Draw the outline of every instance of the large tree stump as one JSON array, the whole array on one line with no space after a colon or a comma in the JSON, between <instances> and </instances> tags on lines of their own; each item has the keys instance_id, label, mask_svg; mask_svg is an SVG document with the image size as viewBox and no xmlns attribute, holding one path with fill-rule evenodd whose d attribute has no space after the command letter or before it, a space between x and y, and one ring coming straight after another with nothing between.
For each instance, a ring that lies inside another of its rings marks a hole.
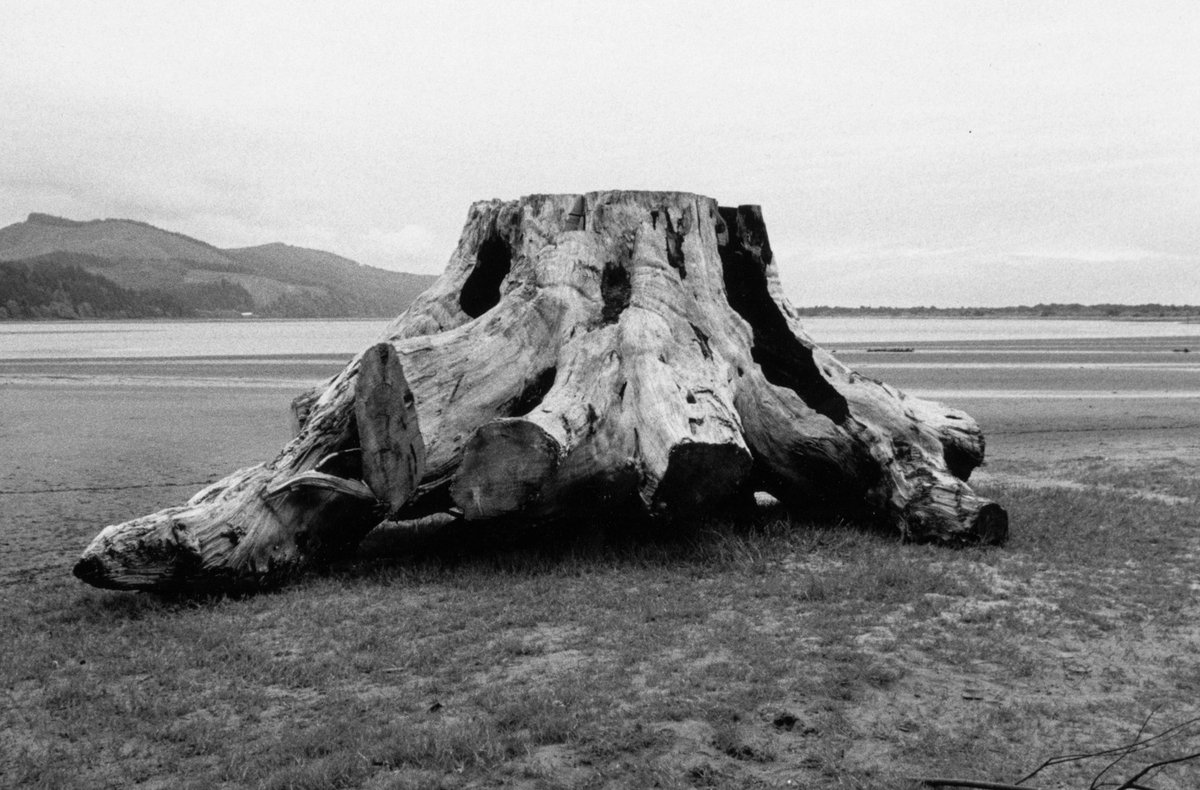
<instances>
[{"instance_id":1,"label":"large tree stump","mask_svg":"<svg viewBox=\"0 0 1200 790\"><path fill-rule=\"evenodd\" d=\"M1002 542L1007 532L1005 510L972 492L964 481L983 458L984 440L975 422L961 411L911 397L883 383L858 375L811 341L782 294L760 210L757 206L721 207L708 198L685 193L615 191L475 203L445 274L387 329L381 339L323 387L294 401L299 434L273 461L236 473L201 492L185 505L104 529L75 566L75 575L96 586L130 589L250 588L280 582L306 566L351 549L379 521L450 511L469 521L538 522L636 507L653 517L684 517L766 490L797 511L873 513L908 539L956 544Z\"/></svg>"}]
</instances>

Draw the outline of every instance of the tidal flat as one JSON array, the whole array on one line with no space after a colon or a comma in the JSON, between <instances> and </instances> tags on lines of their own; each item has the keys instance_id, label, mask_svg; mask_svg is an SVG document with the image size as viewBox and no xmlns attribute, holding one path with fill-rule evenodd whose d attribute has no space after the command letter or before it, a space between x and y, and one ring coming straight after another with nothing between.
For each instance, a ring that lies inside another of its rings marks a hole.
<instances>
[{"instance_id":1,"label":"tidal flat","mask_svg":"<svg viewBox=\"0 0 1200 790\"><path fill-rule=\"evenodd\" d=\"M289 401L341 367L338 354L0 360L0 442L6 456L0 482L0 787L250 787L907 787L911 777L937 775L1013 783L1051 756L1115 748L1200 716L1200 359L1195 337L912 341L912 352L868 353L864 343L842 343L837 356L865 374L963 408L978 419L988 439L988 459L972 482L1011 511L1011 539L1004 548L960 551L909 545L859 525L812 522L767 507L751 519L699 521L693 534L645 541L550 535L540 543L465 545L460 539L408 543L385 529L386 558L347 562L282 590L256 596L183 598L92 590L69 575L76 555L101 527L177 503L232 470L269 458L290 436ZM1192 724L1127 758L1106 776L1128 777L1151 761L1200 751L1200 728ZM1113 758L1052 765L1028 783L1029 787L1086 786ZM1200 787L1200 765L1173 765L1150 783L1159 789Z\"/></svg>"}]
</instances>

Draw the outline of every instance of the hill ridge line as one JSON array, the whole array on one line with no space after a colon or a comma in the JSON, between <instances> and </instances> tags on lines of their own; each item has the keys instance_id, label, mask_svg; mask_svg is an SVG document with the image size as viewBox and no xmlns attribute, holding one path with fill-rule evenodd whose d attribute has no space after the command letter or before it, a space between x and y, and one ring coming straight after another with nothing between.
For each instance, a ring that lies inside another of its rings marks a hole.
<instances>
[{"instance_id":1,"label":"hill ridge line","mask_svg":"<svg viewBox=\"0 0 1200 790\"><path fill-rule=\"evenodd\" d=\"M163 228L144 221L126 218L109 218L86 220L75 220L50 214L38 212L31 212L26 219L27 223L64 227L85 227L113 223L122 223L136 226L169 235L188 242L193 243L231 258L227 250L218 247L210 243L183 233Z\"/></svg>"}]
</instances>

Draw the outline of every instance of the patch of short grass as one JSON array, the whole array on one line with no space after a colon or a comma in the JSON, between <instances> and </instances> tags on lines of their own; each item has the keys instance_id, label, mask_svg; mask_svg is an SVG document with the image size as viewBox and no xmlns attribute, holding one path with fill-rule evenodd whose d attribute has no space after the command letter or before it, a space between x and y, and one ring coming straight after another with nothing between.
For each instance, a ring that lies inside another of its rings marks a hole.
<instances>
[{"instance_id":1,"label":"patch of short grass","mask_svg":"<svg viewBox=\"0 0 1200 790\"><path fill-rule=\"evenodd\" d=\"M15 787L102 787L165 786L300 788L458 786L481 782L548 787L767 787L904 787L905 776L940 772L1009 782L1050 754L1120 744L1155 707L1161 720L1184 716L1200 682L1195 563L1200 523L1194 509L1106 492L995 486L985 491L1009 507L1013 537L1005 549L952 550L910 545L857 525L799 522L774 509L746 521L715 520L651 539L554 536L473 549L431 544L388 558L345 564L280 591L251 597L174 598L93 592L58 577L0 589L0 776ZM1054 781L1084 781L1090 768L1065 766ZM1186 765L1165 781L1188 781Z\"/></svg>"}]
</instances>

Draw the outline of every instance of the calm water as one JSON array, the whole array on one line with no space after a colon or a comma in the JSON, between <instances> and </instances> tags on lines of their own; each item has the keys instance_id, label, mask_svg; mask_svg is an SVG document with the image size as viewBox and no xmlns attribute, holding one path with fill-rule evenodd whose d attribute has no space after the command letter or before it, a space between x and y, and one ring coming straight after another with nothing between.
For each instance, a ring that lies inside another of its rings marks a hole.
<instances>
[{"instance_id":1,"label":"calm water","mask_svg":"<svg viewBox=\"0 0 1200 790\"><path fill-rule=\"evenodd\" d=\"M388 323L383 320L252 320L248 321L130 321L12 322L0 323L0 359L31 359L266 356L324 354L344 357L352 355L375 340Z\"/></svg>"},{"instance_id":2,"label":"calm water","mask_svg":"<svg viewBox=\"0 0 1200 790\"><path fill-rule=\"evenodd\" d=\"M79 359L169 357L287 356L319 354L350 356L375 340L388 323L384 320L283 320L265 321L0 322L0 359ZM829 347L859 344L919 343L972 341L1089 340L1112 338L1195 338L1200 345L1200 323L1014 319L927 319L856 317L818 317L803 322L816 342Z\"/></svg>"},{"instance_id":3,"label":"calm water","mask_svg":"<svg viewBox=\"0 0 1200 790\"><path fill-rule=\"evenodd\" d=\"M821 345L870 343L971 341L1082 340L1117 338L1133 338L1200 337L1200 323L1187 323L1172 321L1115 321L1093 320L1014 319L842 317L813 317L803 321L811 336Z\"/></svg>"}]
</instances>

